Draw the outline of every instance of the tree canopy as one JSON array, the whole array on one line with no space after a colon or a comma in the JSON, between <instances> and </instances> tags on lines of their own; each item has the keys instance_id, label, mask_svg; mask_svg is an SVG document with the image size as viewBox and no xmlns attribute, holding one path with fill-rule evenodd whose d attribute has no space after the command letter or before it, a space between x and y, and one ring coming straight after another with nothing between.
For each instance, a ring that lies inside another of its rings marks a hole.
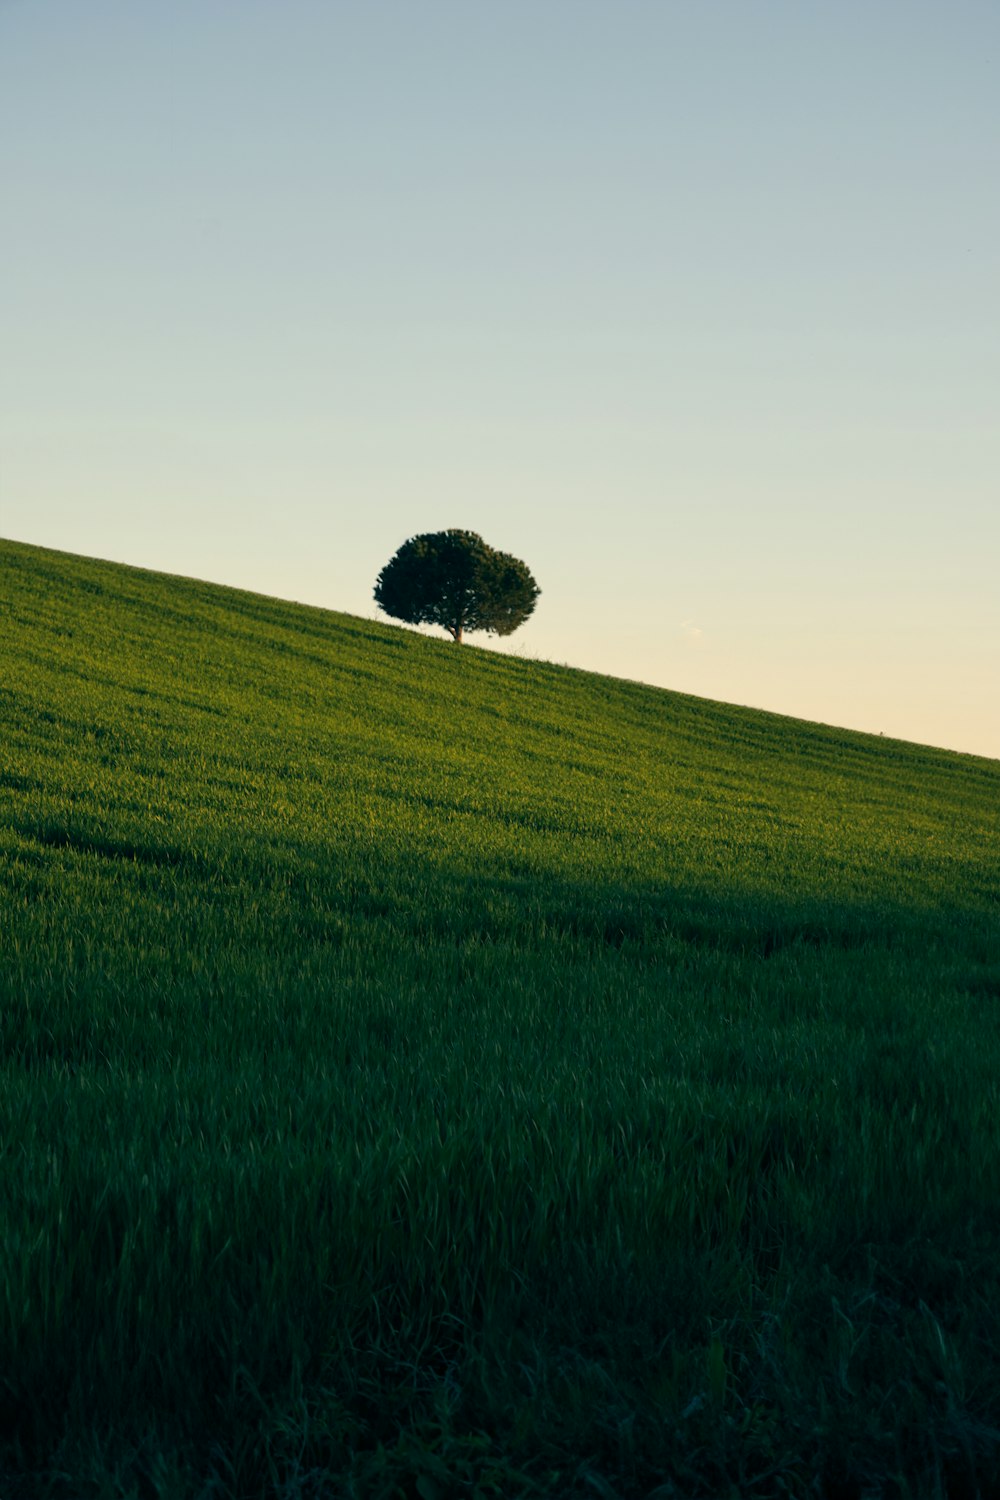
<instances>
[{"instance_id":1,"label":"tree canopy","mask_svg":"<svg viewBox=\"0 0 1000 1500\"><path fill-rule=\"evenodd\" d=\"M452 528L444 531L414 536L403 544L378 575L374 592L375 601L386 614L410 624L432 624L441 626L459 643L465 631L479 631L508 636L529 617L541 592L526 565L512 555L494 550L475 532Z\"/></svg>"}]
</instances>

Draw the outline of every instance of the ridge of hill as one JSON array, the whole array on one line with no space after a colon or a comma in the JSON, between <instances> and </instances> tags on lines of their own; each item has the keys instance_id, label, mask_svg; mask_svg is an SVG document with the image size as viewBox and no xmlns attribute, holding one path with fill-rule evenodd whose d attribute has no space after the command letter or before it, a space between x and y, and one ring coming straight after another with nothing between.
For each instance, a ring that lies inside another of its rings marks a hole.
<instances>
[{"instance_id":1,"label":"ridge of hill","mask_svg":"<svg viewBox=\"0 0 1000 1500\"><path fill-rule=\"evenodd\" d=\"M754 1494L929 1493L1000 1480L1000 1100L999 763L827 727L451 643L300 604L0 541L0 835L4 1296L0 1311L0 1487L4 1494L534 1495L711 1493L752 1484Z\"/></svg>"}]
</instances>

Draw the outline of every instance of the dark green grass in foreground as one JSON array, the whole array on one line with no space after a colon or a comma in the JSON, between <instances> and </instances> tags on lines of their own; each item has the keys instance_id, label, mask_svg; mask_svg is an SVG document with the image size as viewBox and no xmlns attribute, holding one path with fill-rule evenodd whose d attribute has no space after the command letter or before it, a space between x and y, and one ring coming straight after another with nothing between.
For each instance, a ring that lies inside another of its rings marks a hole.
<instances>
[{"instance_id":1,"label":"dark green grass in foreground","mask_svg":"<svg viewBox=\"0 0 1000 1500\"><path fill-rule=\"evenodd\" d=\"M0 812L2 1051L0 1493L4 1496L669 1496L972 1496L1000 1494L1000 872L1000 764L819 727L478 650L244 593L0 543Z\"/></svg>"}]
</instances>

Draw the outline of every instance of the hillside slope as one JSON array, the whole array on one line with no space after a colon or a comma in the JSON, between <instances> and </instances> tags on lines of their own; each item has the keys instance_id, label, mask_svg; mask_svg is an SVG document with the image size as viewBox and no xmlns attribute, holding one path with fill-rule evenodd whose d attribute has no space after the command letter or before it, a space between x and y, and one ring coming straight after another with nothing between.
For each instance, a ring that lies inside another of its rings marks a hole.
<instances>
[{"instance_id":1,"label":"hillside slope","mask_svg":"<svg viewBox=\"0 0 1000 1500\"><path fill-rule=\"evenodd\" d=\"M1000 1408L999 763L850 733L466 647L270 598L0 542L0 825L4 1280L0 1464L8 1489L95 1494L586 1494L714 1493L755 1483L754 1494L861 1494L859 1486L981 1483L1000 1476L995 1415Z\"/></svg>"}]
</instances>

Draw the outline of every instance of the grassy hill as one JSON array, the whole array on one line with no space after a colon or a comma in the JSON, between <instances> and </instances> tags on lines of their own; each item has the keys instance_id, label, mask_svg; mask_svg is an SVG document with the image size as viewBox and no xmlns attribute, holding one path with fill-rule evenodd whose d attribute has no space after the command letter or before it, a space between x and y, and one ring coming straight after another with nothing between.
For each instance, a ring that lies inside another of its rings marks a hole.
<instances>
[{"instance_id":1,"label":"grassy hill","mask_svg":"<svg viewBox=\"0 0 1000 1500\"><path fill-rule=\"evenodd\" d=\"M0 1129L0 1495L418 1497L1000 1495L1000 763L874 738L478 650L318 609L20 545L0 542Z\"/></svg>"}]
</instances>

